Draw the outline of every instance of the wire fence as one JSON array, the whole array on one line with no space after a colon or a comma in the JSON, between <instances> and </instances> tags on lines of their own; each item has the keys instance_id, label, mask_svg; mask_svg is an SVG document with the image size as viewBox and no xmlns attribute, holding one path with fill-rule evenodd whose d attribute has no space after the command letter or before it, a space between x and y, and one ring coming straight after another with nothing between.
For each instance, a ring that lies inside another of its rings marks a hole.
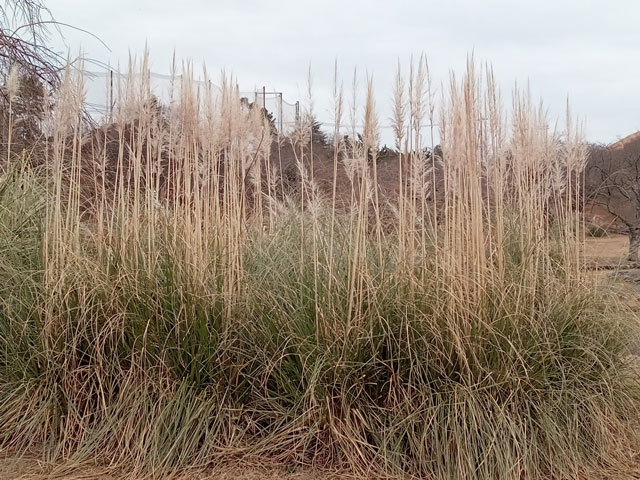
<instances>
[{"instance_id":1,"label":"wire fence","mask_svg":"<svg viewBox=\"0 0 640 480\"><path fill-rule=\"evenodd\" d=\"M117 102L120 89L130 75L111 70L107 70L102 72L90 71L85 72L85 106L90 115L98 120L109 116ZM300 105L298 101L291 103L284 100L282 92L267 91L264 87L260 90L239 92L239 96L265 109L270 113L279 132L285 135L293 130L300 119ZM169 105L173 98L179 97L183 77L179 75L173 76L150 72L149 79L151 93L157 98L160 104ZM209 81L192 80L192 84L197 88L208 89L214 97L221 95L221 88Z\"/></svg>"},{"instance_id":2,"label":"wire fence","mask_svg":"<svg viewBox=\"0 0 640 480\"><path fill-rule=\"evenodd\" d=\"M85 85L85 107L89 114L96 120L102 120L109 117L117 104L119 89L124 87L130 74L122 73L112 70L86 71L84 79ZM299 123L303 114L299 100L293 103L283 100L283 92L268 91L264 88L253 91L239 91L239 97L266 109L271 114L275 127L281 135L289 135ZM183 79L181 75L173 76L150 72L149 77L150 91L162 105L169 105L173 99L179 98ZM208 89L214 97L222 93L221 88L209 81L193 80L191 84L203 92ZM379 125L381 142L386 144L393 145L395 141L392 125L383 123ZM359 122L354 126L348 121L341 124L341 131L350 131L351 127L361 132L365 126ZM329 135L333 132L334 125L332 121L320 121L321 128ZM421 129L438 128L437 124L432 125L428 123L420 126ZM439 137L437 131L434 136Z\"/></svg>"},{"instance_id":3,"label":"wire fence","mask_svg":"<svg viewBox=\"0 0 640 480\"><path fill-rule=\"evenodd\" d=\"M294 103L290 103L283 100L282 92L270 92L263 88L262 91L257 91L253 92L253 98L247 98L257 105L265 109L273 115L275 125L279 132L286 134L292 131L300 120L300 104L298 101ZM241 92L241 97L247 95Z\"/></svg>"}]
</instances>

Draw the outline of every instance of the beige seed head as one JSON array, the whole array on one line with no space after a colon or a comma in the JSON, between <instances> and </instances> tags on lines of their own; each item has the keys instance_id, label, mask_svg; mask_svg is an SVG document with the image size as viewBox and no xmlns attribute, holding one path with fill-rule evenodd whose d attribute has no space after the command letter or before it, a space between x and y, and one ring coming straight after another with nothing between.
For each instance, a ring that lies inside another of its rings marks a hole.
<instances>
[{"instance_id":1,"label":"beige seed head","mask_svg":"<svg viewBox=\"0 0 640 480\"><path fill-rule=\"evenodd\" d=\"M19 86L19 82L18 69L17 65L13 65L10 70L7 80L6 88L8 93L9 101L12 102L14 97L18 92Z\"/></svg>"}]
</instances>

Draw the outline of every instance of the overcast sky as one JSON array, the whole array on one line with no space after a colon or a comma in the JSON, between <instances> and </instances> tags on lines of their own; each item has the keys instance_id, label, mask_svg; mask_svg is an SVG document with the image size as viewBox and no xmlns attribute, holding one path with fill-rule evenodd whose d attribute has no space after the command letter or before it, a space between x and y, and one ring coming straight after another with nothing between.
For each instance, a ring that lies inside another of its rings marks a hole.
<instances>
[{"instance_id":1,"label":"overcast sky","mask_svg":"<svg viewBox=\"0 0 640 480\"><path fill-rule=\"evenodd\" d=\"M433 1L289 0L277 1L237 0L233 1L177 0L47 0L55 19L91 31L107 44L111 52L89 35L65 29L66 45L73 53L82 47L86 55L112 65L126 64L129 53L142 53L146 41L152 56L152 72L169 73L172 53L198 64L205 62L210 73L225 70L236 75L242 91L263 86L283 93L285 101L305 100L308 67L312 70L315 107L319 119L330 120L330 93L335 59L348 86L355 66L361 74L361 85L365 85L365 73L373 75L381 123L388 123L393 76L399 58L405 66L412 54L426 53L435 82L446 81L450 70L462 71L468 54L473 50L477 59L491 62L505 92L517 81L521 85L529 82L534 96L543 100L552 116L561 116L568 96L574 113L585 121L588 140L608 143L640 129L640 0L591 1L587 0L467 0ZM382 138L391 143L389 135Z\"/></svg>"}]
</instances>

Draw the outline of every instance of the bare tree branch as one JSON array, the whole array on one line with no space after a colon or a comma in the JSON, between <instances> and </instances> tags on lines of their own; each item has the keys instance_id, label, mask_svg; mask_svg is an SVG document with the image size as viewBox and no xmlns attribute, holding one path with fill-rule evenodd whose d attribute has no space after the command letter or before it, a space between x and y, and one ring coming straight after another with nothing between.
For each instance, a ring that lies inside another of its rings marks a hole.
<instances>
[{"instance_id":1,"label":"bare tree branch","mask_svg":"<svg viewBox=\"0 0 640 480\"><path fill-rule=\"evenodd\" d=\"M613 148L595 145L591 147L585 175L585 189L588 201L593 205L603 206L612 217L625 225L630 239L629 259L637 261L640 244L640 142L635 142L621 147Z\"/></svg>"}]
</instances>

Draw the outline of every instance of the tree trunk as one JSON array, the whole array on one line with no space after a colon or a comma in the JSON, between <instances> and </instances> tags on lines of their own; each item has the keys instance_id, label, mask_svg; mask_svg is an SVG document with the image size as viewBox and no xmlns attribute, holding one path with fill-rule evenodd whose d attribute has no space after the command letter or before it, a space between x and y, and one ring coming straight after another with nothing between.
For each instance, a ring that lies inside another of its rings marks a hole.
<instances>
[{"instance_id":1,"label":"tree trunk","mask_svg":"<svg viewBox=\"0 0 640 480\"><path fill-rule=\"evenodd\" d=\"M631 262L638 263L639 257L638 259L638 254L640 247L640 227L634 227L629 229L629 253L628 260Z\"/></svg>"}]
</instances>

